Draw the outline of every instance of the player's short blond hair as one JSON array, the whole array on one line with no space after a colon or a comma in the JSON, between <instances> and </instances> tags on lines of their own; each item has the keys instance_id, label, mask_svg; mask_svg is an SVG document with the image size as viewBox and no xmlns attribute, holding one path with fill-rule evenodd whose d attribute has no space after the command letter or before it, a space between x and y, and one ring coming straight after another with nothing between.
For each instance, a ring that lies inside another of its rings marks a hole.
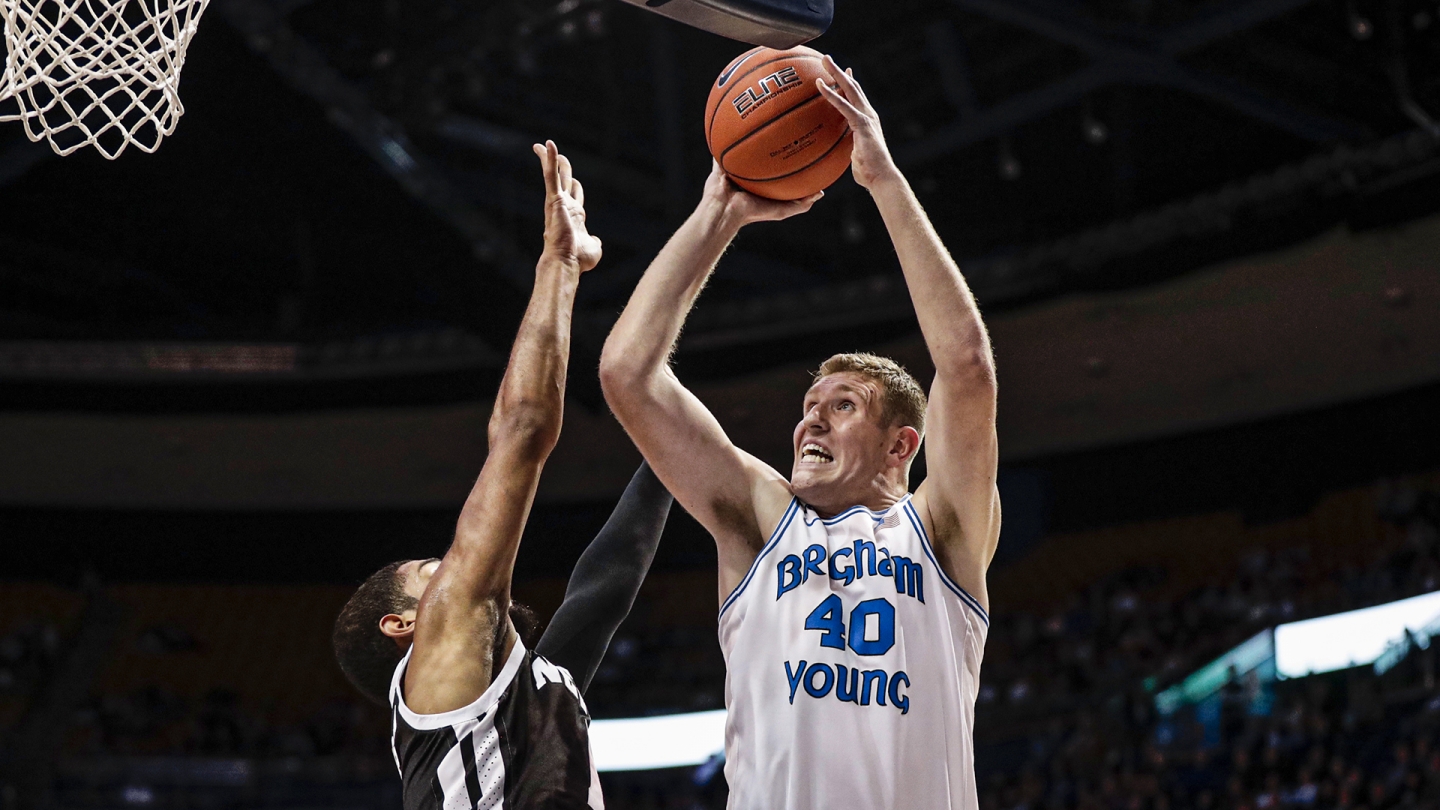
<instances>
[{"instance_id":1,"label":"player's short blond hair","mask_svg":"<svg viewBox=\"0 0 1440 810\"><path fill-rule=\"evenodd\" d=\"M902 366L893 360L868 353L844 353L834 355L821 364L814 376L814 382L836 373L852 373L880 385L882 398L882 418L888 426L910 426L924 436L927 401L926 393L915 378Z\"/></svg>"}]
</instances>

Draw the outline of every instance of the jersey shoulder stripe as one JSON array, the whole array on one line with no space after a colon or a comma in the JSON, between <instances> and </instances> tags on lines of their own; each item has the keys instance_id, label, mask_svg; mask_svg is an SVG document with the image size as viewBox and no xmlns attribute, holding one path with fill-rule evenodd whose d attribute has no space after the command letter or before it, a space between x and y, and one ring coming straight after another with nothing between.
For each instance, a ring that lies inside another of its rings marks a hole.
<instances>
[{"instance_id":1,"label":"jersey shoulder stripe","mask_svg":"<svg viewBox=\"0 0 1440 810\"><path fill-rule=\"evenodd\" d=\"M905 513L919 536L925 553L941 579L942 583L966 605L975 612L988 628L990 622L989 616L976 599L950 578L939 563L923 525L922 521L911 503L907 501L904 506Z\"/></svg>"},{"instance_id":2,"label":"jersey shoulder stripe","mask_svg":"<svg viewBox=\"0 0 1440 810\"><path fill-rule=\"evenodd\" d=\"M724 615L726 611L745 590L755 575L763 559L773 550L796 515L803 510L799 499L793 496L789 506L765 545L755 559L746 575L721 606L717 620Z\"/></svg>"}]
</instances>

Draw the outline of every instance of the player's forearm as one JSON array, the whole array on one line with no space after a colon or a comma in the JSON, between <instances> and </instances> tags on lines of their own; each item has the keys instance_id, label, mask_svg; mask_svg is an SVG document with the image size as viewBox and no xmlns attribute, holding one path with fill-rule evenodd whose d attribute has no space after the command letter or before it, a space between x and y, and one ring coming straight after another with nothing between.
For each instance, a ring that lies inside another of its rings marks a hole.
<instances>
[{"instance_id":1,"label":"player's forearm","mask_svg":"<svg viewBox=\"0 0 1440 810\"><path fill-rule=\"evenodd\" d=\"M989 339L976 301L957 265L945 247L907 181L897 168L872 188L871 192L888 230L905 276L922 332L939 375L978 377L983 381L993 381L993 358Z\"/></svg>"},{"instance_id":2,"label":"player's forearm","mask_svg":"<svg viewBox=\"0 0 1440 810\"><path fill-rule=\"evenodd\" d=\"M580 271L573 263L556 259L547 255L538 262L532 295L512 348L511 356L497 395L489 426L492 453L499 443L514 443L526 455L547 456L558 438L563 418L563 402L570 344L572 312Z\"/></svg>"},{"instance_id":3,"label":"player's forearm","mask_svg":"<svg viewBox=\"0 0 1440 810\"><path fill-rule=\"evenodd\" d=\"M601 376L607 395L621 394L664 368L689 312L719 259L740 228L723 206L706 200L685 222L660 252L645 273L606 342L601 359Z\"/></svg>"}]
</instances>

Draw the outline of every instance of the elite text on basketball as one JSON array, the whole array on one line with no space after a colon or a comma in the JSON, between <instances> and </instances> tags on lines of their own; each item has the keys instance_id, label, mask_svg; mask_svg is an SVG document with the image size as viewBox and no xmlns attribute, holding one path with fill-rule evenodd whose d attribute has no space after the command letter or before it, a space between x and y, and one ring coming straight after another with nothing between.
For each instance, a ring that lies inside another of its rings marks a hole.
<instances>
[{"instance_id":1,"label":"elite text on basketball","mask_svg":"<svg viewBox=\"0 0 1440 810\"><path fill-rule=\"evenodd\" d=\"M738 94L732 102L738 114L743 118L749 115L756 107L769 101L774 95L800 83L801 79L794 67L788 66L762 78L752 87Z\"/></svg>"}]
</instances>

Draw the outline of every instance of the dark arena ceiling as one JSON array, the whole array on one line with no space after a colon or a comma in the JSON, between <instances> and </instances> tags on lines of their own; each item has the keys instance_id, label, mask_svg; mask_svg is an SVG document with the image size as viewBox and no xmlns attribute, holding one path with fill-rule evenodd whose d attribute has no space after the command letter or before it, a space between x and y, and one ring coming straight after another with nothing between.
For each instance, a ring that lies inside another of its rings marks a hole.
<instances>
[{"instance_id":1,"label":"dark arena ceiling","mask_svg":"<svg viewBox=\"0 0 1440 810\"><path fill-rule=\"evenodd\" d=\"M214 0L190 51L181 86L187 113L155 156L130 151L114 164L87 153L61 159L25 139L15 123L0 129L0 407L263 409L483 398L502 362L525 299L541 232L539 174L528 145L548 136L573 158L587 187L592 229L606 240L606 262L583 284L576 325L576 395L598 405L592 370L605 334L644 267L695 200L710 162L698 120L713 77L744 45L685 28L614 0L463 2L444 0ZM1402 222L1440 207L1440 7L1431 0L840 0L831 31L812 45L854 68L880 112L892 149L989 310L1080 290L1140 286L1228 258L1288 244L1343 223L1355 230ZM884 228L863 192L845 177L808 216L750 229L730 253L692 321L679 357L683 375L715 379L804 358L842 334L859 343L899 336L915 328Z\"/></svg>"}]
</instances>

